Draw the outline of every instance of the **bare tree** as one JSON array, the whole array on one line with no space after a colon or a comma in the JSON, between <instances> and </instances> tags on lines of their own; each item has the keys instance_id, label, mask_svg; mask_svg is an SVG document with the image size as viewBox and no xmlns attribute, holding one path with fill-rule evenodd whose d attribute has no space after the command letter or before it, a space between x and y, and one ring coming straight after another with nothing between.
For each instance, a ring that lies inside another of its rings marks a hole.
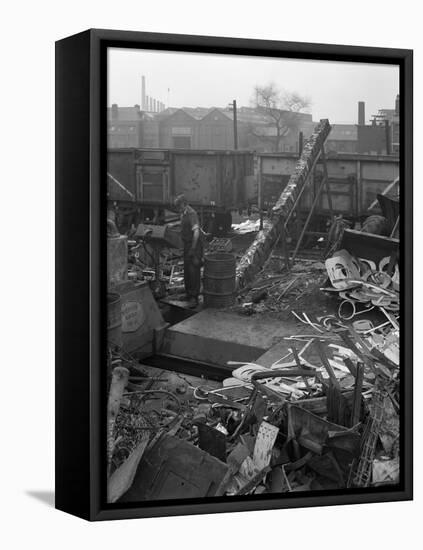
<instances>
[{"instance_id":1,"label":"bare tree","mask_svg":"<svg viewBox=\"0 0 423 550\"><path fill-rule=\"evenodd\" d=\"M276 152L280 151L281 143L283 139L290 131L298 129L299 121L298 114L302 112L310 106L310 100L296 92L285 92L281 90L273 83L270 83L265 86L255 86L253 104L257 113L262 114L266 120L265 124L260 125L249 123L249 133L262 140L273 144L273 150Z\"/></svg>"}]
</instances>

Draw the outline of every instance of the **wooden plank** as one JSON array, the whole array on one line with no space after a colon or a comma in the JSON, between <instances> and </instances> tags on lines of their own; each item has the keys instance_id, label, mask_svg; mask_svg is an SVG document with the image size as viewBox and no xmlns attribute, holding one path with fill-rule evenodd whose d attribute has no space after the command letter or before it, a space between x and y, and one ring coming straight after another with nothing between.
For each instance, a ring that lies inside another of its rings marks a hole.
<instances>
[{"instance_id":1,"label":"wooden plank","mask_svg":"<svg viewBox=\"0 0 423 550\"><path fill-rule=\"evenodd\" d=\"M108 482L108 492L107 499L108 503L114 503L131 487L140 461L148 444L149 438L148 431L142 437L141 441L123 464L116 470L112 474Z\"/></svg>"},{"instance_id":2,"label":"wooden plank","mask_svg":"<svg viewBox=\"0 0 423 550\"><path fill-rule=\"evenodd\" d=\"M300 357L299 357L297 349L296 350L295 346L292 346L291 349L293 355L296 363L299 369L303 368L302 367ZM311 393L312 389L310 386L308 379L307 381L307 376L302 376L304 382L309 393Z\"/></svg>"},{"instance_id":3,"label":"wooden plank","mask_svg":"<svg viewBox=\"0 0 423 550\"><path fill-rule=\"evenodd\" d=\"M325 368L329 375L331 382L335 388L339 391L341 389L338 381L336 377L333 369L329 362L326 354L322 344L317 338L315 344L322 362Z\"/></svg>"},{"instance_id":4,"label":"wooden plank","mask_svg":"<svg viewBox=\"0 0 423 550\"><path fill-rule=\"evenodd\" d=\"M387 186L381 194L383 196L384 196L398 183L399 179L399 177L397 177ZM368 208L368 210L372 210L378 204L378 200L376 198Z\"/></svg>"},{"instance_id":5,"label":"wooden plank","mask_svg":"<svg viewBox=\"0 0 423 550\"><path fill-rule=\"evenodd\" d=\"M362 391L364 376L364 365L361 363L357 363L357 372L354 389L353 403L352 407L351 420L350 426L352 427L359 423L360 419L360 415L362 398Z\"/></svg>"}]
</instances>

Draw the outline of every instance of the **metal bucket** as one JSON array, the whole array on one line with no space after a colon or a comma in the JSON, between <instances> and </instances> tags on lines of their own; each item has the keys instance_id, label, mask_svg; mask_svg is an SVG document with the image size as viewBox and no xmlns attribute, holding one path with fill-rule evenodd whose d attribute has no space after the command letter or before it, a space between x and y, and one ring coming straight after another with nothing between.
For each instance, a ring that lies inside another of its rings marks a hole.
<instances>
[{"instance_id":1,"label":"metal bucket","mask_svg":"<svg viewBox=\"0 0 423 550\"><path fill-rule=\"evenodd\" d=\"M120 294L116 293L107 293L107 337L109 345L115 345L121 347L122 345L122 328L121 305L121 298Z\"/></svg>"},{"instance_id":2,"label":"metal bucket","mask_svg":"<svg viewBox=\"0 0 423 550\"><path fill-rule=\"evenodd\" d=\"M204 302L206 307L219 308L227 307L233 305L235 301L236 277L236 264L235 255L228 253L223 253L217 252L205 256L204 263L204 273L203 286Z\"/></svg>"}]
</instances>

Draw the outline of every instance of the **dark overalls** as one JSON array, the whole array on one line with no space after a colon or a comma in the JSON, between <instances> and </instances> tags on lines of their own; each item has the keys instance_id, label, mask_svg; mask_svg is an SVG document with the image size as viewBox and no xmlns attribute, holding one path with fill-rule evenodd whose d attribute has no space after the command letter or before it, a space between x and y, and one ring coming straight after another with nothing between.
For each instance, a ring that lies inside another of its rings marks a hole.
<instances>
[{"instance_id":1,"label":"dark overalls","mask_svg":"<svg viewBox=\"0 0 423 550\"><path fill-rule=\"evenodd\" d=\"M189 298L193 298L197 300L200 292L201 276L201 269L203 254L203 246L201 233L194 250L192 250L193 233L196 228L200 228L198 217L196 212L191 206L187 205L181 216L181 233L184 249L184 282L186 294Z\"/></svg>"}]
</instances>

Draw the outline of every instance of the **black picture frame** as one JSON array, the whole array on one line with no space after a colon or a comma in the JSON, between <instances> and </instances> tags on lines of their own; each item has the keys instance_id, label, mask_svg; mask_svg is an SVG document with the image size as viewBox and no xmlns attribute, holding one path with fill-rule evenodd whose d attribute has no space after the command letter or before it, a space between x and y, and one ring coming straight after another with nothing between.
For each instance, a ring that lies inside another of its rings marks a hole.
<instances>
[{"instance_id":1,"label":"black picture frame","mask_svg":"<svg viewBox=\"0 0 423 550\"><path fill-rule=\"evenodd\" d=\"M408 500L412 499L412 453L413 411L412 390L412 278L413 54L411 50L196 36L91 29L59 41L56 45L56 431L56 508L88 520L100 520L332 505ZM227 498L221 497L199 501L150 502L137 505L106 505L105 492L105 421L105 377L101 367L104 353L106 306L105 232L106 210L105 176L106 170L106 53L108 47L115 47L178 51L373 63L394 63L400 66L401 125L400 134L400 179L405 182L401 199L401 352L401 478L399 486L325 493L317 491L292 494L282 498L272 495Z\"/></svg>"}]
</instances>

